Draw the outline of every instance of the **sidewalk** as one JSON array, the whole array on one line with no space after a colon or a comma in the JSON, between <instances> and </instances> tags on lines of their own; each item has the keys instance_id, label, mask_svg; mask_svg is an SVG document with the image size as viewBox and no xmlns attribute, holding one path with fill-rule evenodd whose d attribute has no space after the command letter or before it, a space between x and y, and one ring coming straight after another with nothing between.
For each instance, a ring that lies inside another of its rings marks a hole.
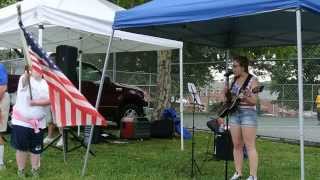
<instances>
[{"instance_id":1,"label":"sidewalk","mask_svg":"<svg viewBox=\"0 0 320 180\"><path fill-rule=\"evenodd\" d=\"M271 117L258 117L258 128L257 135L271 137L288 139L299 140L299 122L298 118L293 118ZM320 127L317 120L313 118L304 118L304 137L305 141L320 143ZM195 125L196 129L200 129L209 130L206 125L206 123L209 119L210 115L203 113L195 113ZM185 127L190 128L192 127L192 113L184 113L184 121Z\"/></svg>"}]
</instances>

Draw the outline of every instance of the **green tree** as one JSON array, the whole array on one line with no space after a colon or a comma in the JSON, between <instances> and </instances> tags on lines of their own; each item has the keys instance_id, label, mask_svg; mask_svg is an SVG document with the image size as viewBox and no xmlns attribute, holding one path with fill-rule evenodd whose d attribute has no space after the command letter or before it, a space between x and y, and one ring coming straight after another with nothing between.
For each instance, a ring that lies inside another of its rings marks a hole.
<instances>
[{"instance_id":1,"label":"green tree","mask_svg":"<svg viewBox=\"0 0 320 180\"><path fill-rule=\"evenodd\" d=\"M158 70L159 74L157 80L157 95L155 99L155 106L152 115L152 119L157 120L159 120L161 116L162 111L166 108L170 107L171 105L170 101L171 89L172 86L170 72L171 74L171 67L172 51L168 50L163 50L165 51L160 51L157 53L158 57L157 56L159 67L158 65Z\"/></svg>"},{"instance_id":2,"label":"green tree","mask_svg":"<svg viewBox=\"0 0 320 180\"><path fill-rule=\"evenodd\" d=\"M254 48L248 48L234 49L233 52L235 54L245 55L251 59L258 60L250 62L254 68L254 74L259 75L266 73L266 72L271 73L271 85L270 87L272 92L275 92L279 95L278 98L279 101L283 101L281 104L288 108L294 109L298 109L298 91L297 82L298 73L297 69L296 46L288 46L290 47ZM306 101L310 101L314 100L317 93L317 87L313 87L305 84L319 84L319 77L320 67L318 62L317 64L318 59L310 59L308 58L320 57L320 45L314 45L312 46L304 46L303 51L303 69L304 73L303 78L304 84L304 100L305 100L304 106L306 110L312 110L312 103ZM284 85L286 84L293 84L291 85ZM272 57L275 55L277 57Z\"/></svg>"},{"instance_id":3,"label":"green tree","mask_svg":"<svg viewBox=\"0 0 320 180\"><path fill-rule=\"evenodd\" d=\"M198 86L202 87L209 83L212 79L210 68L218 69L223 70L225 66L222 62L222 64L214 63L217 59L217 54L222 51L220 50L206 46L198 45L190 43L185 43L184 48L184 62L187 64L184 64L184 88L187 82L194 82ZM157 61L155 61L157 54L153 52L138 52L136 53L117 53L117 70L137 71L150 72L156 72L157 66ZM172 59L172 93L176 95L179 91L179 64L179 52L175 49L172 54L173 58ZM147 2L150 0L113 0L113 2L124 8L130 8ZM197 64L197 62L201 62L204 64ZM203 62L208 62L207 64Z\"/></svg>"},{"instance_id":4,"label":"green tree","mask_svg":"<svg viewBox=\"0 0 320 180\"><path fill-rule=\"evenodd\" d=\"M207 85L212 82L213 78L211 71L211 69L216 69L220 71L220 72L225 69L225 63L221 62L222 60L217 58L217 54L221 54L223 51L216 48L190 43L184 43L183 56L183 63L184 61L183 70L183 77L184 87L186 90L186 83L190 82L194 83L198 87L203 87ZM179 51L174 51L174 55L172 67L172 76L173 74L172 81L173 83L172 92L175 96L179 94Z\"/></svg>"},{"instance_id":5,"label":"green tree","mask_svg":"<svg viewBox=\"0 0 320 180\"><path fill-rule=\"evenodd\" d=\"M138 5L142 4L151 0L109 0L112 2L122 7L127 9L135 6Z\"/></svg>"},{"instance_id":6,"label":"green tree","mask_svg":"<svg viewBox=\"0 0 320 180\"><path fill-rule=\"evenodd\" d=\"M11 4L15 3L17 1L15 0L0 0L0 8L2 8Z\"/></svg>"}]
</instances>

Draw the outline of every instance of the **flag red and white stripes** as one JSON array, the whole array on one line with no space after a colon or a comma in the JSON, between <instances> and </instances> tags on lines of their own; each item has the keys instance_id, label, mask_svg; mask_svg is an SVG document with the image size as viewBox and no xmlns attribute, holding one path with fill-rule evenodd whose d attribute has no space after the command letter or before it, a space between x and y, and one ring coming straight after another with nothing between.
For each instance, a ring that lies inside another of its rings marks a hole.
<instances>
[{"instance_id":1,"label":"flag red and white stripes","mask_svg":"<svg viewBox=\"0 0 320 180\"><path fill-rule=\"evenodd\" d=\"M22 24L20 26L26 39L26 43L30 59L32 63L32 68L43 75L44 78L48 84L49 88L49 95L51 103L51 108L54 120L55 120L58 127L75 126L98 125L106 125L106 120L87 100L70 81L54 63L49 57L47 53L42 49L32 37L32 35L26 31Z\"/></svg>"}]
</instances>

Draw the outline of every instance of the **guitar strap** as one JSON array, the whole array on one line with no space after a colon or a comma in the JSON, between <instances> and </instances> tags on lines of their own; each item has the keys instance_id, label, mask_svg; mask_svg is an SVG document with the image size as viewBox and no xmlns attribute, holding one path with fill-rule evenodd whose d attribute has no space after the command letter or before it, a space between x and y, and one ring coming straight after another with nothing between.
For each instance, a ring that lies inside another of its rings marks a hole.
<instances>
[{"instance_id":1,"label":"guitar strap","mask_svg":"<svg viewBox=\"0 0 320 180\"><path fill-rule=\"evenodd\" d=\"M239 93L247 87L252 77L251 73L250 75L249 73L247 78L241 87L238 93ZM238 78L235 78L231 85L231 88L229 89L232 89L237 79Z\"/></svg>"}]
</instances>

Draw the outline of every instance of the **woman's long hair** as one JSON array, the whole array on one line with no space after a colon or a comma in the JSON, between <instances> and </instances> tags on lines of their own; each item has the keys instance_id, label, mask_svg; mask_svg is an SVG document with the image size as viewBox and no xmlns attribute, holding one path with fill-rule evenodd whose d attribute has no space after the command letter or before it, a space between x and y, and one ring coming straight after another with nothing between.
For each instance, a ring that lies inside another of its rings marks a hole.
<instances>
[{"instance_id":1,"label":"woman's long hair","mask_svg":"<svg viewBox=\"0 0 320 180\"><path fill-rule=\"evenodd\" d=\"M243 67L245 72L248 73L249 73L248 69L249 63L249 61L247 57L243 56L236 56L235 58L234 56L234 61L238 62L241 67Z\"/></svg>"}]
</instances>

